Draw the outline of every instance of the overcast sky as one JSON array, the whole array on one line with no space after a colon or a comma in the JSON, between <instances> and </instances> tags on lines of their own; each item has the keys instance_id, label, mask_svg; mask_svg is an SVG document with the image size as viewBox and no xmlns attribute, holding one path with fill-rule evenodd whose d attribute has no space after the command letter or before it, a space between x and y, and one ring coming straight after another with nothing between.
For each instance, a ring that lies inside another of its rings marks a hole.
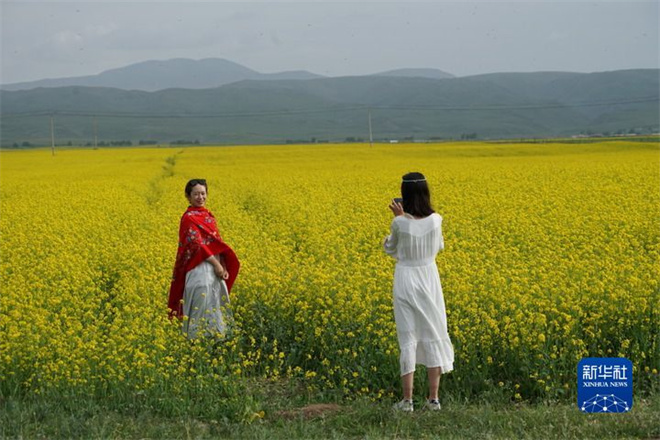
<instances>
[{"instance_id":1,"label":"overcast sky","mask_svg":"<svg viewBox=\"0 0 660 440\"><path fill-rule=\"evenodd\" d=\"M492 72L567 71L582 72L659 67L659 1L631 2L544 1L378 2L165 2L93 1L63 2L1 1L2 31L1 82L8 83L50 78L88 75L146 60L178 58L224 58L264 73L292 70L306 70L327 76L360 75L400 68L435 68L460 76Z\"/></svg>"}]
</instances>

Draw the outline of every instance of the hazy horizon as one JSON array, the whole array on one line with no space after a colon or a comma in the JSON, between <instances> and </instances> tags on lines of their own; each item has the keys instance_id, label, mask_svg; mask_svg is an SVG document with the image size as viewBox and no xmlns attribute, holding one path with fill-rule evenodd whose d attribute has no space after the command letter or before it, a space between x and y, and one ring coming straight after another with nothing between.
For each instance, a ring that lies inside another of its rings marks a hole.
<instances>
[{"instance_id":1,"label":"hazy horizon","mask_svg":"<svg viewBox=\"0 0 660 440\"><path fill-rule=\"evenodd\" d=\"M367 76L375 74L385 73L389 71L410 70L436 70L451 74L457 78L482 75L502 73L530 73L553 72L580 73L588 74L593 73L606 72L604 71L594 71L582 72L559 70L550 70L523 72L519 71L505 71L478 73L459 76L445 70L425 67L401 67L394 69L390 69L386 71L370 72L362 74L329 76L321 76L329 78L347 76ZM40 78L36 80L24 81L20 81L13 83L0 83L3 85L8 85L17 84L25 82L29 83L42 80L53 80L93 76L101 74L113 70L117 70L134 65L149 62L164 62L176 60L181 60L200 61L213 59L218 61L222 58L205 58L195 59L180 57L166 59L154 59L141 61L114 68L111 68L95 74L85 75L77 75L69 77L52 77ZM297 70L304 70L310 73L317 73L306 69L289 69L273 72L262 72L239 63L235 63L245 67L254 70L259 73L270 73L274 74ZM660 67L643 67L639 68L631 67L632 68L616 69L617 70L657 69ZM232 60L223 59L226 61L233 62ZM614 70L605 70L609 72Z\"/></svg>"},{"instance_id":2,"label":"hazy horizon","mask_svg":"<svg viewBox=\"0 0 660 440\"><path fill-rule=\"evenodd\" d=\"M2 57L0 83L6 84L44 79L86 76L150 60L223 58L262 73L302 70L329 77L364 75L399 69L437 69L458 76L503 72L567 71L581 73L659 67L658 3L654 1L632 2L543 1L386 3L302 2L245 3L215 2L174 3L158 2L66 2L2 1Z\"/></svg>"}]
</instances>

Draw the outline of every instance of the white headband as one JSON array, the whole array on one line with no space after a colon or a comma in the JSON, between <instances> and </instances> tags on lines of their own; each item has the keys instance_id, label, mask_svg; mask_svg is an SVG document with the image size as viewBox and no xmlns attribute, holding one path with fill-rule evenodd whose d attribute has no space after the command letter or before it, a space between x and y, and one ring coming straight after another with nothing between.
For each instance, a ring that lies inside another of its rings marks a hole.
<instances>
[{"instance_id":1,"label":"white headband","mask_svg":"<svg viewBox=\"0 0 660 440\"><path fill-rule=\"evenodd\" d=\"M423 182L427 180L424 178L422 179L407 180L403 179L402 182L406 183L410 183Z\"/></svg>"}]
</instances>

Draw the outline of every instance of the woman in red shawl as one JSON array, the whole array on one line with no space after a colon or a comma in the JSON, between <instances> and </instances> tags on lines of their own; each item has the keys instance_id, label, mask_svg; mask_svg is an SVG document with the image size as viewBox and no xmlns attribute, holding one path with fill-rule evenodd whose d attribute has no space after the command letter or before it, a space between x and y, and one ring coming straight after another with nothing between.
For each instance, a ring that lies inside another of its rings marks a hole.
<instances>
[{"instance_id":1,"label":"woman in red shawl","mask_svg":"<svg viewBox=\"0 0 660 440\"><path fill-rule=\"evenodd\" d=\"M208 334L224 333L227 321L223 317L223 310L229 302L229 294L239 270L239 262L234 252L222 239L218 230L215 218L205 207L207 196L207 185L205 179L193 179L188 182L185 188L185 193L190 205L182 216L179 231L179 243L169 296L168 306L171 318L175 316L183 320L183 332L190 338L195 338L199 329Z\"/></svg>"}]
</instances>

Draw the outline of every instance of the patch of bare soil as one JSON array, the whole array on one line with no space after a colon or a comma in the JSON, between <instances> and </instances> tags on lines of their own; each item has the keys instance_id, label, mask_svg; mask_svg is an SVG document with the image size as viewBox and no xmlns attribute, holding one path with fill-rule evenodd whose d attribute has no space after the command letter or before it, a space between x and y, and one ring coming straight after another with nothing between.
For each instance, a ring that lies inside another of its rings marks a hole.
<instances>
[{"instance_id":1,"label":"patch of bare soil","mask_svg":"<svg viewBox=\"0 0 660 440\"><path fill-rule=\"evenodd\" d=\"M312 404L301 408L297 408L289 410L282 410L274 413L279 417L289 420L298 418L311 419L311 418L324 417L328 415L333 414L341 410L341 406L334 404Z\"/></svg>"}]
</instances>

